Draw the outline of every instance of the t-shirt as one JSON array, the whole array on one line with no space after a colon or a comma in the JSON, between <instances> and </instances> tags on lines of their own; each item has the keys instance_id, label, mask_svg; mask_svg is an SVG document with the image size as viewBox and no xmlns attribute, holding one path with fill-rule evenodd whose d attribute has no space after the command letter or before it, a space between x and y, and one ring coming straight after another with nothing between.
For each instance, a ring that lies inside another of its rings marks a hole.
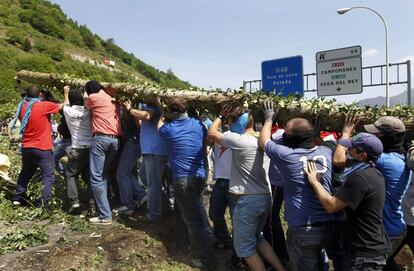
<instances>
[{"instance_id":1,"label":"t-shirt","mask_svg":"<svg viewBox=\"0 0 414 271\"><path fill-rule=\"evenodd\" d=\"M381 172L385 180L385 191L386 195L384 208L383 212L384 226L389 237L397 236L403 234L406 229L406 226L404 222L401 206L402 201L411 179L411 172L406 165L406 160L404 155L393 152L388 153L383 153L375 164L377 169Z\"/></svg>"},{"instance_id":2,"label":"t-shirt","mask_svg":"<svg viewBox=\"0 0 414 271\"><path fill-rule=\"evenodd\" d=\"M276 165L283 179L279 184L283 189L285 202L285 218L289 226L298 226L310 224L317 222L335 220L337 216L327 213L319 201L304 172L304 166L307 165L307 161L316 161L318 171L321 175L321 183L327 192L332 194L331 177L332 179L332 152L327 146L317 146L310 149L298 148L294 149L281 145L269 140L265 145L265 152Z\"/></svg>"},{"instance_id":3,"label":"t-shirt","mask_svg":"<svg viewBox=\"0 0 414 271\"><path fill-rule=\"evenodd\" d=\"M81 148L90 147L92 139L91 122L91 114L89 110L87 110L84 106L80 106L76 105L70 106L66 105L63 109L64 117L65 115L66 122L70 131L72 140L72 148Z\"/></svg>"},{"instance_id":4,"label":"t-shirt","mask_svg":"<svg viewBox=\"0 0 414 271\"><path fill-rule=\"evenodd\" d=\"M275 186L281 186L281 182L283 182L282 176L274 161L270 159L270 163L269 167L268 176L270 180L270 183ZM282 138L284 131L284 129L278 128L272 135L271 137L273 141L282 143Z\"/></svg>"},{"instance_id":5,"label":"t-shirt","mask_svg":"<svg viewBox=\"0 0 414 271\"><path fill-rule=\"evenodd\" d=\"M166 141L167 145L168 154L172 172L174 178L186 177L190 176L205 177L205 168L204 170L205 156L204 141L207 135L207 130L201 121L191 118L186 118L182 119L178 119L174 121L165 123L159 130L160 136Z\"/></svg>"},{"instance_id":6,"label":"t-shirt","mask_svg":"<svg viewBox=\"0 0 414 271\"><path fill-rule=\"evenodd\" d=\"M52 131L51 127L50 114L55 114L59 112L59 104L47 101L41 102L35 102L32 107L31 113L24 133L22 139L22 148L34 148L42 150L49 150L53 149ZM23 117L26 110L27 104L26 102L23 106L19 116L20 121Z\"/></svg>"},{"instance_id":7,"label":"t-shirt","mask_svg":"<svg viewBox=\"0 0 414 271\"><path fill-rule=\"evenodd\" d=\"M381 173L373 167L368 168L355 172L349 176L342 186L334 196L343 201L348 205L345 209L346 218L344 222L344 246L346 253L357 256L370 257L385 255L389 252L390 244L385 232L382 215L385 199L385 188L384 179Z\"/></svg>"},{"instance_id":8,"label":"t-shirt","mask_svg":"<svg viewBox=\"0 0 414 271\"><path fill-rule=\"evenodd\" d=\"M214 165L213 178L216 179L228 179L228 181L231 177L232 154L232 150L230 148L226 148L218 144L215 144L214 149Z\"/></svg>"},{"instance_id":9,"label":"t-shirt","mask_svg":"<svg viewBox=\"0 0 414 271\"><path fill-rule=\"evenodd\" d=\"M229 131L223 133L222 142L225 147L231 148L232 152L231 177L229 184L229 192L235 194L269 194L270 190L269 183L266 177L266 172L264 168L264 152L259 147L257 137L248 133L240 134Z\"/></svg>"},{"instance_id":10,"label":"t-shirt","mask_svg":"<svg viewBox=\"0 0 414 271\"><path fill-rule=\"evenodd\" d=\"M414 182L412 179L411 182L404 197L402 204L402 208L404 216L404 220L407 225L414 226Z\"/></svg>"},{"instance_id":11,"label":"t-shirt","mask_svg":"<svg viewBox=\"0 0 414 271\"><path fill-rule=\"evenodd\" d=\"M141 104L140 110L150 111L154 114L150 121L141 121L140 138L141 150L142 154L167 155L167 145L164 139L160 135L157 129L157 125L160 117L160 111L158 107L150 106L145 104Z\"/></svg>"},{"instance_id":12,"label":"t-shirt","mask_svg":"<svg viewBox=\"0 0 414 271\"><path fill-rule=\"evenodd\" d=\"M121 121L119 107L117 104L112 102L112 97L102 90L97 93L91 94L88 98L86 104L86 108L90 110L92 114L92 133L100 133L110 135L120 136L122 132L121 129Z\"/></svg>"}]
</instances>

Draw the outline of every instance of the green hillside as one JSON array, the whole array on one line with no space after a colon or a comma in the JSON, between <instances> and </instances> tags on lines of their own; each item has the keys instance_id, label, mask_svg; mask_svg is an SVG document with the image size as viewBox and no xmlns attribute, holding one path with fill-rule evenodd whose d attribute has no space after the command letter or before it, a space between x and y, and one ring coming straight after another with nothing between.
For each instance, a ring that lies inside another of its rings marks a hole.
<instances>
[{"instance_id":1,"label":"green hillside","mask_svg":"<svg viewBox=\"0 0 414 271\"><path fill-rule=\"evenodd\" d=\"M189 83L181 81L171 71L167 72L160 71L140 60L131 53L126 52L116 45L112 39L105 40L94 34L85 26L81 25L66 16L62 11L59 6L44 0L0 0L0 103L4 109L7 103L15 103L19 98L14 78L17 71L24 69L42 72L52 72L65 73L77 77L94 79L109 82L124 82L135 83L139 81L147 80L155 82L162 86L181 89L190 87ZM115 66L109 66L104 63L105 58L115 62Z\"/></svg>"}]
</instances>

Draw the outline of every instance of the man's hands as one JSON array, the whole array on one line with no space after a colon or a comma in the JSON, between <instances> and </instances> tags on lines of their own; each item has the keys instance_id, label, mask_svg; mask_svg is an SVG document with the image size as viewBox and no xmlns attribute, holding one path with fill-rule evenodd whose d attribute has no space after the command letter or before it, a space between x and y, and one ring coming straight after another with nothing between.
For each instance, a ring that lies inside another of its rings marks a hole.
<instances>
[{"instance_id":1,"label":"man's hands","mask_svg":"<svg viewBox=\"0 0 414 271\"><path fill-rule=\"evenodd\" d=\"M317 167L315 162L313 161L308 161L306 164L305 168L304 166L304 171L311 185L314 186L315 183L320 182L320 177L318 173L317 172Z\"/></svg>"},{"instance_id":2,"label":"man's hands","mask_svg":"<svg viewBox=\"0 0 414 271\"><path fill-rule=\"evenodd\" d=\"M228 104L224 104L226 105L223 105L220 111L219 116L220 119L224 117L228 116L232 109L232 106Z\"/></svg>"},{"instance_id":3,"label":"man's hands","mask_svg":"<svg viewBox=\"0 0 414 271\"><path fill-rule=\"evenodd\" d=\"M124 101L123 104L125 107L126 111L130 112L131 108L132 110L131 103L128 99L128 101Z\"/></svg>"},{"instance_id":4,"label":"man's hands","mask_svg":"<svg viewBox=\"0 0 414 271\"><path fill-rule=\"evenodd\" d=\"M265 122L271 122L273 121L273 117L275 113L274 110L273 105L273 101L269 100L265 100L263 104L263 111L265 119Z\"/></svg>"},{"instance_id":5,"label":"man's hands","mask_svg":"<svg viewBox=\"0 0 414 271\"><path fill-rule=\"evenodd\" d=\"M70 90L70 88L67 84L66 87L65 85L63 89L64 91L64 95L68 95Z\"/></svg>"},{"instance_id":6,"label":"man's hands","mask_svg":"<svg viewBox=\"0 0 414 271\"><path fill-rule=\"evenodd\" d=\"M346 118L342 133L342 138L351 138L356 129L360 121L360 120L357 116L353 115L347 115Z\"/></svg>"}]
</instances>

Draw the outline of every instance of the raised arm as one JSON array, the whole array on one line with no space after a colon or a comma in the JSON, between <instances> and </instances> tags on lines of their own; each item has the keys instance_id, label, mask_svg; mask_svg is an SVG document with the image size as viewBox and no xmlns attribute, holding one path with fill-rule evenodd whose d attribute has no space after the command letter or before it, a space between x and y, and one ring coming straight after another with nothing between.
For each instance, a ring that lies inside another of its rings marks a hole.
<instances>
[{"instance_id":1,"label":"raised arm","mask_svg":"<svg viewBox=\"0 0 414 271\"><path fill-rule=\"evenodd\" d=\"M208 139L218 144L222 144L222 140L223 134L221 131L222 120L224 116L227 116L231 110L231 106L229 105L224 105L221 110L219 116L215 119L213 123L208 130Z\"/></svg>"},{"instance_id":2,"label":"raised arm","mask_svg":"<svg viewBox=\"0 0 414 271\"><path fill-rule=\"evenodd\" d=\"M350 115L346 117L346 119L345 124L342 133L341 139L347 139L351 138L359 122L359 120L356 116ZM333 165L334 165L339 168L345 168L346 166L346 156L347 148L339 144L338 143L333 157Z\"/></svg>"},{"instance_id":3,"label":"raised arm","mask_svg":"<svg viewBox=\"0 0 414 271\"><path fill-rule=\"evenodd\" d=\"M259 145L262 150L264 150L264 147L267 141L271 139L271 133L272 123L274 112L273 105L272 101L265 101L263 105L263 109L265 117L265 122L260 132L259 139Z\"/></svg>"},{"instance_id":4,"label":"raised arm","mask_svg":"<svg viewBox=\"0 0 414 271\"><path fill-rule=\"evenodd\" d=\"M126 109L129 113L135 119L146 121L148 121L152 119L154 115L155 114L151 111L141 110L133 108L132 109L131 102L129 101L125 102L124 103Z\"/></svg>"}]
</instances>

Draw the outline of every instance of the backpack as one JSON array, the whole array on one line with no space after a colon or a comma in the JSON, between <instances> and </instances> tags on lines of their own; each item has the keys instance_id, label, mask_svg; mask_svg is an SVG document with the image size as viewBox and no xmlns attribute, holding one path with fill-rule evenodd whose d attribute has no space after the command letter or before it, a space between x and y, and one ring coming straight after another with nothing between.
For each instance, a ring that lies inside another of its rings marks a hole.
<instances>
[{"instance_id":1,"label":"backpack","mask_svg":"<svg viewBox=\"0 0 414 271\"><path fill-rule=\"evenodd\" d=\"M21 124L19 120L17 118L16 123L14 129L13 128L13 124L15 120L16 119L12 119L8 124L8 137L10 141L10 143L20 143L22 138L19 132L20 130L20 126Z\"/></svg>"}]
</instances>

